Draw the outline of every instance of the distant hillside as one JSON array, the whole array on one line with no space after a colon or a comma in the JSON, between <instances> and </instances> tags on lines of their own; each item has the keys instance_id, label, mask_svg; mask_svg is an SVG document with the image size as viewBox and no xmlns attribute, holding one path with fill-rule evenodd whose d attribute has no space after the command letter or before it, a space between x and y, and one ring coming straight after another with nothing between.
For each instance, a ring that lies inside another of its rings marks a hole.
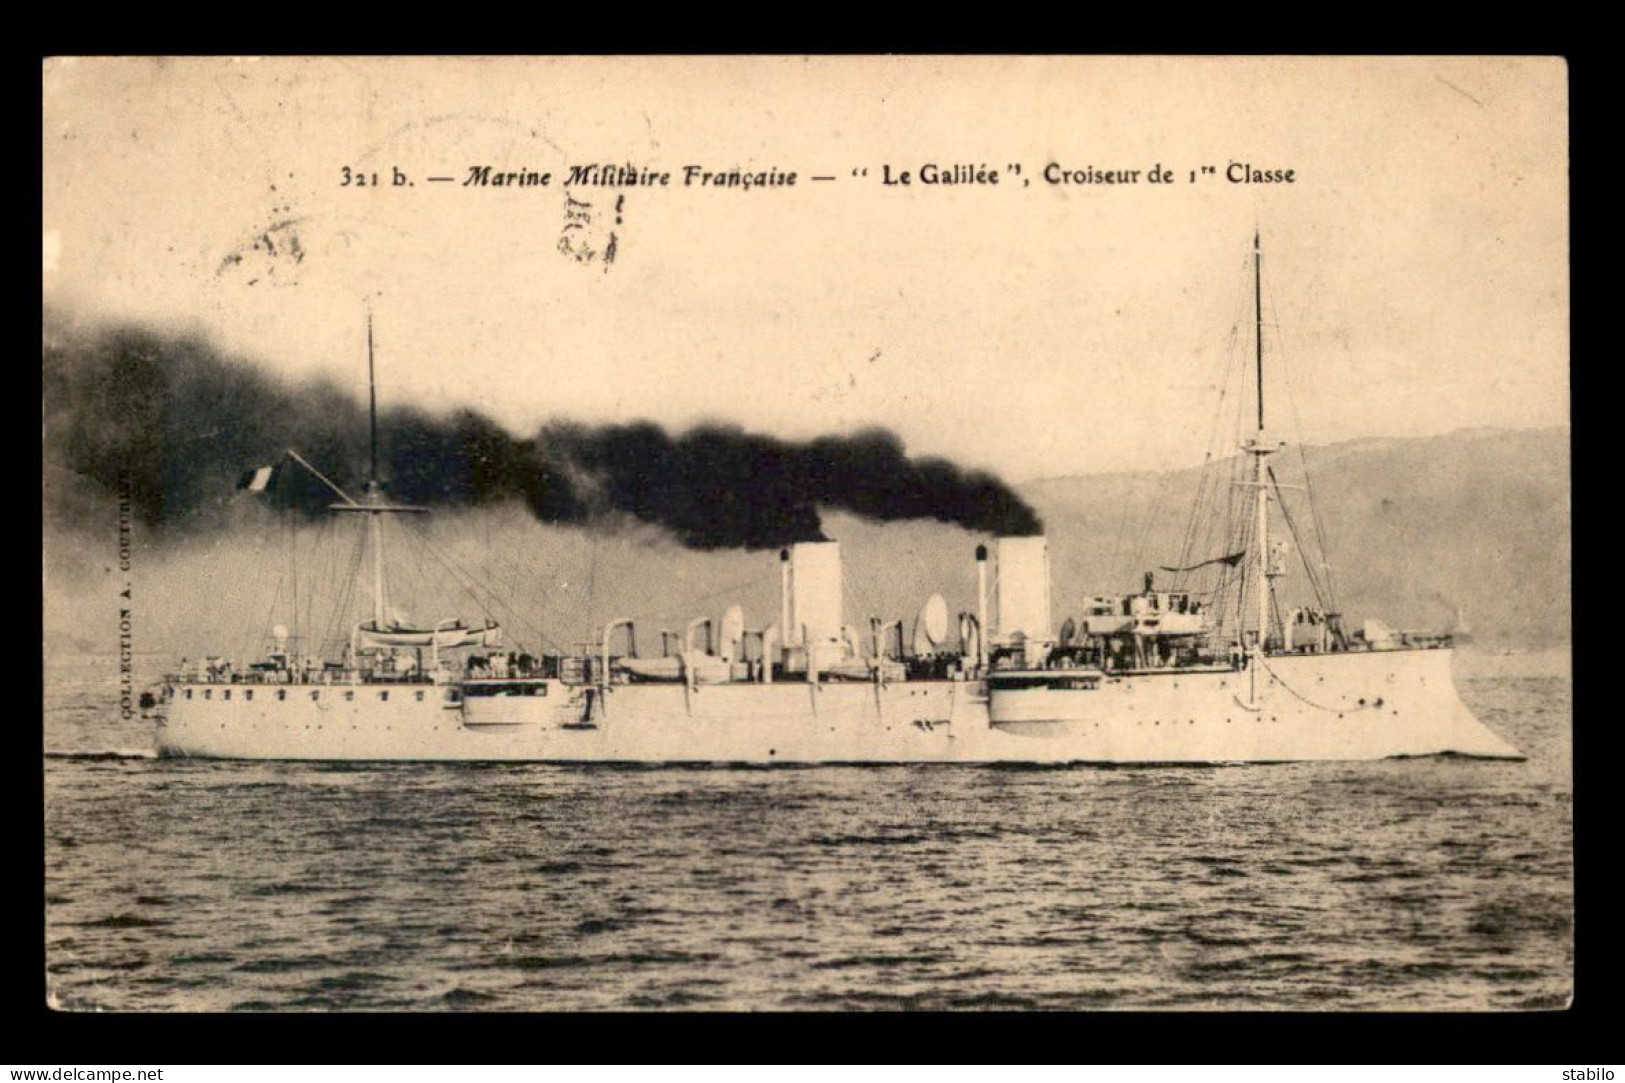
<instances>
[{"instance_id":1,"label":"distant hillside","mask_svg":"<svg viewBox=\"0 0 1625 1083\"><path fill-rule=\"evenodd\" d=\"M1567 430L1499 432L1477 430L1424 439L1364 440L1305 450L1343 609L1354 628L1368 615L1401 627L1444 628L1464 621L1481 643L1541 646L1567 642L1570 622L1569 438ZM564 647L597 638L606 621L623 615L640 618L640 641L657 649L659 632L740 601L757 629L778 619L778 564L776 551L686 551L655 527L631 523L603 530L543 525L515 507L430 516L435 544L468 575L462 582L444 573L436 558L391 547L401 566L392 580L392 598L412 614L480 616L466 586L505 605L496 614L523 645ZM261 648L277 583L290 574L285 534L239 496L230 536L181 538L158 544L137 528L133 570L136 650L249 654ZM1017 487L1044 518L1051 543L1057 622L1089 594L1137 588L1142 571L1176 560L1199 473L1186 472L1061 476ZM986 538L946 524L915 520L886 524L829 512L823 529L844 544L849 620L860 627L870 615L911 619L929 592L941 591L954 612L975 608L973 548ZM63 513L60 499L47 501L45 633L51 650L100 650L117 639L123 577L113 569L116 536L111 507ZM336 630L344 624L323 614L323 598L341 585L341 569L309 563L297 571L305 621ZM303 530L300 552L328 551L341 562L353 554L349 522L326 522ZM1283 484L1298 483L1298 452L1290 448L1277 469ZM73 478L61 472L47 475L48 489L73 491Z\"/></svg>"},{"instance_id":2,"label":"distant hillside","mask_svg":"<svg viewBox=\"0 0 1625 1083\"><path fill-rule=\"evenodd\" d=\"M1355 623L1370 615L1402 627L1446 627L1458 615L1480 642L1545 645L1569 640L1571 555L1569 431L1557 429L1528 432L1469 430L1431 438L1363 440L1306 449L1303 455L1327 535L1327 557L1334 570L1342 607ZM1162 474L1122 474L1052 478L1020 487L1047 522L1058 597L1073 597L1100 582L1118 590L1133 587L1140 571L1175 560L1197 483L1198 470ZM1280 459L1278 475L1283 484L1302 483L1298 452L1290 448ZM1140 563L1124 566L1138 549ZM1152 507L1160 509L1146 529Z\"/></svg>"}]
</instances>

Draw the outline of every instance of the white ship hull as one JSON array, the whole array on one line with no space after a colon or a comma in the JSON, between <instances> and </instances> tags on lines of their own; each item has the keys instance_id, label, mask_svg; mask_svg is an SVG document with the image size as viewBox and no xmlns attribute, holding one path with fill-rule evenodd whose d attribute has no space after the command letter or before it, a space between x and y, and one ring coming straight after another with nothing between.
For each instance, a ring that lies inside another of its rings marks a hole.
<instances>
[{"instance_id":1,"label":"white ship hull","mask_svg":"<svg viewBox=\"0 0 1625 1083\"><path fill-rule=\"evenodd\" d=\"M1093 691L1000 690L989 699L981 681L908 681L879 686L858 682L686 685L659 683L613 685L603 703L599 688L532 682L540 694L454 698L454 686L290 686L280 699L275 686L246 689L203 684L176 686L157 733L162 755L256 760L628 762L633 763L1210 763L1358 760L1443 754L1520 759L1519 752L1477 721L1458 698L1450 677L1450 650L1270 657L1256 710L1248 710L1248 672L1168 672L1104 678Z\"/></svg>"},{"instance_id":2,"label":"white ship hull","mask_svg":"<svg viewBox=\"0 0 1625 1083\"><path fill-rule=\"evenodd\" d=\"M1521 760L1521 753L1477 720L1460 699L1451 678L1452 650L1430 649L1273 656L1260 671L1255 710L1248 706L1254 693L1251 671L1180 672L1103 677L1092 691L1035 688L995 693L990 722L994 729L1031 740L1036 746L1066 748L1066 759L1114 763L1200 763L1364 760L1445 754Z\"/></svg>"}]
</instances>

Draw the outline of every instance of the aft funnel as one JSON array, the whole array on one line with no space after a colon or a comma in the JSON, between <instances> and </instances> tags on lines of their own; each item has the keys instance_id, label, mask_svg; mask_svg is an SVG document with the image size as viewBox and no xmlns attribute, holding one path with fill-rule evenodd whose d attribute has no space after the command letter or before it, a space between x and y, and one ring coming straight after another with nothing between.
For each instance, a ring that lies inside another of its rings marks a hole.
<instances>
[{"instance_id":1,"label":"aft funnel","mask_svg":"<svg viewBox=\"0 0 1625 1083\"><path fill-rule=\"evenodd\" d=\"M996 540L997 578L997 638L1005 643L1011 640L1019 633L1027 640L1046 641L1051 640L1050 570L1046 538L1042 536L1002 537Z\"/></svg>"}]
</instances>

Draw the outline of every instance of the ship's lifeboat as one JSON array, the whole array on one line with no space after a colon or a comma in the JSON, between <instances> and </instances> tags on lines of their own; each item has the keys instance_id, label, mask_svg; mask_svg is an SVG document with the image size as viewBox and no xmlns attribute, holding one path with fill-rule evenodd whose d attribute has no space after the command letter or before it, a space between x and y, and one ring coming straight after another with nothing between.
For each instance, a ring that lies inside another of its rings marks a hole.
<instances>
[{"instance_id":1,"label":"ship's lifeboat","mask_svg":"<svg viewBox=\"0 0 1625 1083\"><path fill-rule=\"evenodd\" d=\"M397 624L380 625L377 621L365 621L358 626L359 633L368 641L369 645L391 647L432 647L443 649L474 646L501 647L500 625L488 621L483 627L473 628L460 621L445 622L433 628L418 628Z\"/></svg>"}]
</instances>

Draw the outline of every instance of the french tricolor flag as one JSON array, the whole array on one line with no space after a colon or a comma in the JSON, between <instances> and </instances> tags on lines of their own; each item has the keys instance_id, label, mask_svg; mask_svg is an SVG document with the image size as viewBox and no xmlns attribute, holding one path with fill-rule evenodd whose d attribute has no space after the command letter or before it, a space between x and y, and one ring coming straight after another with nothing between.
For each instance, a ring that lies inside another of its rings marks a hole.
<instances>
[{"instance_id":1,"label":"french tricolor flag","mask_svg":"<svg viewBox=\"0 0 1625 1083\"><path fill-rule=\"evenodd\" d=\"M252 492L261 492L267 489L272 483L279 468L279 465L261 467L244 473L240 479L237 486L238 490L246 490Z\"/></svg>"}]
</instances>

